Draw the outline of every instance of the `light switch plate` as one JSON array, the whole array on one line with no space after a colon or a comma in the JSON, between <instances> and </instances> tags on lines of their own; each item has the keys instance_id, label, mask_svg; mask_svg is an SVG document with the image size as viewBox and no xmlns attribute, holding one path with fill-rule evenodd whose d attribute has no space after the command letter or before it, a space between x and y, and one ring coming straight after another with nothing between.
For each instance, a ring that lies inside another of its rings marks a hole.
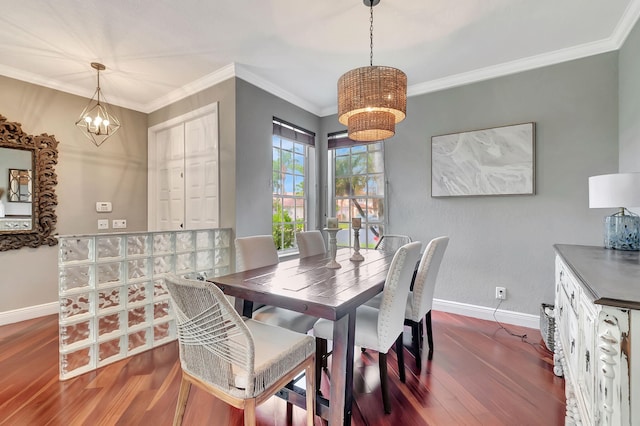
<instances>
[{"instance_id":1,"label":"light switch plate","mask_svg":"<svg viewBox=\"0 0 640 426\"><path fill-rule=\"evenodd\" d=\"M112 203L110 202L96 202L96 212L101 213L105 213L112 212Z\"/></svg>"},{"instance_id":2,"label":"light switch plate","mask_svg":"<svg viewBox=\"0 0 640 426\"><path fill-rule=\"evenodd\" d=\"M127 219L114 219L112 222L112 228L117 229L123 229L127 227L126 220Z\"/></svg>"},{"instance_id":3,"label":"light switch plate","mask_svg":"<svg viewBox=\"0 0 640 426\"><path fill-rule=\"evenodd\" d=\"M98 230L104 230L109 229L109 223L108 219L99 219L98 222Z\"/></svg>"}]
</instances>

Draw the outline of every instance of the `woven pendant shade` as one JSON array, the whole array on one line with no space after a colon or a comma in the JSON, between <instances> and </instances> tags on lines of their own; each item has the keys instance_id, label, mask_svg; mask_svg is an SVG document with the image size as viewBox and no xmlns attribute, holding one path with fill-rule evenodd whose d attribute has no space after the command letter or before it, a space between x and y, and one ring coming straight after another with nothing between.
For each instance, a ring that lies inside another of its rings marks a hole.
<instances>
[{"instance_id":1,"label":"woven pendant shade","mask_svg":"<svg viewBox=\"0 0 640 426\"><path fill-rule=\"evenodd\" d=\"M339 122L347 126L350 139L358 141L374 141L389 138L395 134L395 124L401 121L406 117L407 85L407 78L405 73L396 68L384 66L368 66L351 70L341 76L338 82L338 116Z\"/></svg>"}]
</instances>

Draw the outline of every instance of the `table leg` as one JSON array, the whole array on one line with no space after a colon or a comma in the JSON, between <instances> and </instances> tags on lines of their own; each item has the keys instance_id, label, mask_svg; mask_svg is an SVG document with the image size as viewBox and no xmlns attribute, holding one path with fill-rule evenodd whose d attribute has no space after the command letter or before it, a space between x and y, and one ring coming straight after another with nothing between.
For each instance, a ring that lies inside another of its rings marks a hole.
<instances>
[{"instance_id":1,"label":"table leg","mask_svg":"<svg viewBox=\"0 0 640 426\"><path fill-rule=\"evenodd\" d=\"M344 316L334 322L333 333L333 340L330 395L330 409L329 424L332 426L343 425L350 425L351 421L353 392L353 371L355 320L355 312Z\"/></svg>"}]
</instances>

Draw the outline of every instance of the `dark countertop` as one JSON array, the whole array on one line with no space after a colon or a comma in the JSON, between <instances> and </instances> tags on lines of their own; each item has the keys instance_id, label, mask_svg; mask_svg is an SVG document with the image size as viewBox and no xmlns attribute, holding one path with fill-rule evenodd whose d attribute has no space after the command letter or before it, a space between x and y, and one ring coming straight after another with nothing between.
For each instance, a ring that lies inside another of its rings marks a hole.
<instances>
[{"instance_id":1,"label":"dark countertop","mask_svg":"<svg viewBox=\"0 0 640 426\"><path fill-rule=\"evenodd\" d=\"M555 244L554 248L556 252L579 280L583 283L583 286L597 304L634 309L640 309L640 251L623 251L594 246Z\"/></svg>"}]
</instances>

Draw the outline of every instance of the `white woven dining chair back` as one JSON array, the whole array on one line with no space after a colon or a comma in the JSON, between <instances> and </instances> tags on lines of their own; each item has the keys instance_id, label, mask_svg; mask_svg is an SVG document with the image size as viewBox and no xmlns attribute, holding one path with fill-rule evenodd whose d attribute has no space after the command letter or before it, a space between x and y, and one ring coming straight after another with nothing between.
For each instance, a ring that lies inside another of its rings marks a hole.
<instances>
[{"instance_id":1,"label":"white woven dining chair back","mask_svg":"<svg viewBox=\"0 0 640 426\"><path fill-rule=\"evenodd\" d=\"M377 326L378 330L379 347L374 349L384 351L391 347L403 330L406 305L412 276L417 262L419 258L422 242L412 242L401 247L397 250L388 271L384 286Z\"/></svg>"},{"instance_id":2,"label":"white woven dining chair back","mask_svg":"<svg viewBox=\"0 0 640 426\"><path fill-rule=\"evenodd\" d=\"M277 264L279 262L277 250L272 235L258 235L256 236L244 237L235 239L236 253L236 271L243 271Z\"/></svg>"},{"instance_id":3,"label":"white woven dining chair back","mask_svg":"<svg viewBox=\"0 0 640 426\"><path fill-rule=\"evenodd\" d=\"M422 320L426 314L432 309L434 291L437 277L443 257L449 242L449 237L443 236L432 239L427 246L422 256L414 282L411 303L411 320L418 322Z\"/></svg>"},{"instance_id":4,"label":"white woven dining chair back","mask_svg":"<svg viewBox=\"0 0 640 426\"><path fill-rule=\"evenodd\" d=\"M296 232L296 240L299 251L299 257L303 258L326 253L326 249L324 239L322 233L318 230L313 230L309 231Z\"/></svg>"},{"instance_id":5,"label":"white woven dining chair back","mask_svg":"<svg viewBox=\"0 0 640 426\"><path fill-rule=\"evenodd\" d=\"M254 373L254 360L255 354L254 343L249 329L219 288L211 283L184 279L173 275L169 275L164 279L171 297L176 318L180 357L182 368L189 373L200 378L237 397L253 397L255 381L249 380L245 389L239 389L235 386L237 373L241 374L245 377L252 377Z\"/></svg>"},{"instance_id":6,"label":"white woven dining chair back","mask_svg":"<svg viewBox=\"0 0 640 426\"><path fill-rule=\"evenodd\" d=\"M381 236L375 248L376 250L380 250L394 252L404 245L412 242L412 238L406 235L400 235L390 234Z\"/></svg>"}]
</instances>

